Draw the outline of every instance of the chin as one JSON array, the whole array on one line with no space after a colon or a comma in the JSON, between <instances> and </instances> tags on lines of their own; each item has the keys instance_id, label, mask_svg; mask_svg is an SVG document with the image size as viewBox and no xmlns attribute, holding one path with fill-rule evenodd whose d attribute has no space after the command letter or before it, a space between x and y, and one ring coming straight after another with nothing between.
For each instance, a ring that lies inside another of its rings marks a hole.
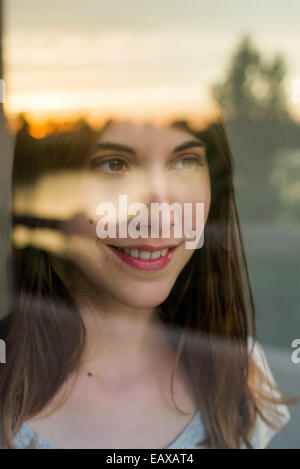
<instances>
[{"instance_id":1,"label":"chin","mask_svg":"<svg viewBox=\"0 0 300 469\"><path fill-rule=\"evenodd\" d=\"M154 308L158 306L162 303L164 302L168 295L166 295L162 297L153 297L153 296L148 298L142 297L144 298L137 298L133 299L131 298L127 298L122 301L123 304L129 307L136 309L149 309Z\"/></svg>"},{"instance_id":2,"label":"chin","mask_svg":"<svg viewBox=\"0 0 300 469\"><path fill-rule=\"evenodd\" d=\"M125 295L121 298L119 298L119 301L126 306L138 309L147 309L154 308L158 306L165 301L171 291L170 287L163 288L161 285L156 288L152 288L148 286L147 288L141 288L137 287L132 295L127 291Z\"/></svg>"}]
</instances>

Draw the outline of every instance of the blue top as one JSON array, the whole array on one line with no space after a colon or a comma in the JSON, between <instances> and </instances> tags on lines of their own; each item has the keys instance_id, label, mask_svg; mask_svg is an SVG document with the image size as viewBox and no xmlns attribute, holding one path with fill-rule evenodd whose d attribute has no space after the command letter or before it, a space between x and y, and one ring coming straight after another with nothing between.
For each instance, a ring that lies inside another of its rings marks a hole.
<instances>
[{"instance_id":1,"label":"blue top","mask_svg":"<svg viewBox=\"0 0 300 469\"><path fill-rule=\"evenodd\" d=\"M165 449L204 449L203 446L197 448L196 444L203 440L206 435L205 426L199 409L184 429ZM25 422L14 440L18 449L23 449L35 442L35 449L57 449L43 439ZM255 449L260 449L265 448L278 431L273 429L264 422L258 414L255 427L250 440ZM253 351L253 356L260 367L263 368L271 382L275 384L274 377L269 367L262 347L256 342ZM289 422L290 418L290 414L287 405L277 404L276 409L283 414L275 421L281 428ZM244 443L239 449L246 449ZM251 344L251 338L249 338L249 347Z\"/></svg>"},{"instance_id":2,"label":"blue top","mask_svg":"<svg viewBox=\"0 0 300 469\"><path fill-rule=\"evenodd\" d=\"M167 449L179 449L177 448L186 449L197 449L196 443L204 439L205 435L204 426L202 422L200 411L197 411L192 418L183 431L177 438L170 443ZM24 423L20 431L16 437L14 441L19 449L24 449L32 440L36 441L35 449L56 449L56 448L43 439L31 428L29 424Z\"/></svg>"}]
</instances>

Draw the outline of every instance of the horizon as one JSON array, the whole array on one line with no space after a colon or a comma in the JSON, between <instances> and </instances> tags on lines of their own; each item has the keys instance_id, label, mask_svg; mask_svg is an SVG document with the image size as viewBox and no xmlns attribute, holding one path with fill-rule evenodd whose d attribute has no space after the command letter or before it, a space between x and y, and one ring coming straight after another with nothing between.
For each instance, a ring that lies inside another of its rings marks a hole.
<instances>
[{"instance_id":1,"label":"horizon","mask_svg":"<svg viewBox=\"0 0 300 469\"><path fill-rule=\"evenodd\" d=\"M185 117L196 122L206 122L217 112L218 108L211 95L211 86L223 80L229 67L231 58L242 37L248 34L257 48L267 60L279 52L285 57L288 70L284 86L288 100L288 109L293 119L300 122L300 104L291 102L292 81L300 78L300 66L296 60L298 53L298 23L296 19L300 17L300 4L294 0L289 3L288 24L282 20L287 13L281 2L268 0L262 5L256 0L249 7L249 14L245 17L243 6L236 0L230 0L220 16L220 0L212 0L209 5L201 5L193 0L187 0L184 11L179 6L180 0L151 3L131 1L125 7L120 0L115 0L108 5L94 0L86 0L84 8L81 2L64 0L40 3L35 0L11 0L5 4L4 17L4 77L6 85L6 100L4 107L9 119L13 119L20 114L24 114L37 135L41 137L51 122L58 123L73 122L82 117L93 126L112 117L120 119L130 116L138 120L150 119L156 122ZM268 13L272 7L272 22L266 24L263 12Z\"/></svg>"}]
</instances>

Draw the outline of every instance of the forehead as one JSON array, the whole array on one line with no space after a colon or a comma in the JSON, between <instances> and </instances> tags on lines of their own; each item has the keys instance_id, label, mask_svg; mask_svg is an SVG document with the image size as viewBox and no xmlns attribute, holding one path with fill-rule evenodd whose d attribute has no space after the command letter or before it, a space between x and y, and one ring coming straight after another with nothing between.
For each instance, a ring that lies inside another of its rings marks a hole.
<instances>
[{"instance_id":1,"label":"forehead","mask_svg":"<svg viewBox=\"0 0 300 469\"><path fill-rule=\"evenodd\" d=\"M152 149L156 146L167 149L172 148L191 139L197 139L192 134L183 128L150 124L146 122L140 123L136 123L129 121L124 121L120 122L110 122L101 135L98 142L110 141L116 143L123 143L133 148L140 149L150 148Z\"/></svg>"}]
</instances>

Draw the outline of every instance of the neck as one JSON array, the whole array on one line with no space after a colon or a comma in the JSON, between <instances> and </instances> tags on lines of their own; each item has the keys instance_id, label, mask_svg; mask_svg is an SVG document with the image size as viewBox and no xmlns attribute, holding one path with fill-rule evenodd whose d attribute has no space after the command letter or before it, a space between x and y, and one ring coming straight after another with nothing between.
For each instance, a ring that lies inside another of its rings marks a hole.
<instances>
[{"instance_id":1,"label":"neck","mask_svg":"<svg viewBox=\"0 0 300 469\"><path fill-rule=\"evenodd\" d=\"M105 298L103 294L91 294L93 295L77 295L75 301L81 314L86 330L86 344L81 367L82 372L92 375L100 376L102 381L117 387L118 383L131 380L136 377L144 375L161 367L173 360L173 353L168 331L159 317L158 308L138 309L123 305L111 299Z\"/></svg>"}]
</instances>

